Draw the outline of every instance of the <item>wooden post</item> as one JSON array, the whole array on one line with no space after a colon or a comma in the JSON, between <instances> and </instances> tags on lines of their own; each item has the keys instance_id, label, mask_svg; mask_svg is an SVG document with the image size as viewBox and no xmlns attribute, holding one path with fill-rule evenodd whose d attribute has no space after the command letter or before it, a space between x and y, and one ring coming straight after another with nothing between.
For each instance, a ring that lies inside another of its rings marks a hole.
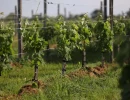
<instances>
[{"instance_id":1,"label":"wooden post","mask_svg":"<svg viewBox=\"0 0 130 100\"><path fill-rule=\"evenodd\" d=\"M46 23L47 11L47 0L44 0L44 25L42 26L46 27Z\"/></svg>"},{"instance_id":2,"label":"wooden post","mask_svg":"<svg viewBox=\"0 0 130 100\"><path fill-rule=\"evenodd\" d=\"M32 80L32 81L37 82L38 80L38 64L35 64L34 71L34 76Z\"/></svg>"},{"instance_id":3,"label":"wooden post","mask_svg":"<svg viewBox=\"0 0 130 100\"><path fill-rule=\"evenodd\" d=\"M31 12L31 13L33 19L34 13L33 9Z\"/></svg>"},{"instance_id":4,"label":"wooden post","mask_svg":"<svg viewBox=\"0 0 130 100\"><path fill-rule=\"evenodd\" d=\"M17 16L18 18L17 13L17 6L15 6L15 16L14 14L15 18L14 16L15 28L15 35L17 35L17 26L18 28L17 24L18 22L17 19L18 19Z\"/></svg>"},{"instance_id":5,"label":"wooden post","mask_svg":"<svg viewBox=\"0 0 130 100\"><path fill-rule=\"evenodd\" d=\"M129 55L128 60L128 65L130 65L130 41L130 36L128 37L129 39L128 41L129 45L129 53L128 51Z\"/></svg>"},{"instance_id":6,"label":"wooden post","mask_svg":"<svg viewBox=\"0 0 130 100\"><path fill-rule=\"evenodd\" d=\"M128 15L130 18L130 7L129 10L129 15Z\"/></svg>"},{"instance_id":7,"label":"wooden post","mask_svg":"<svg viewBox=\"0 0 130 100\"><path fill-rule=\"evenodd\" d=\"M103 2L101 0L100 6L100 10L102 15L104 14L102 14L103 12Z\"/></svg>"},{"instance_id":8,"label":"wooden post","mask_svg":"<svg viewBox=\"0 0 130 100\"><path fill-rule=\"evenodd\" d=\"M107 19L107 0L104 0L104 21L108 20Z\"/></svg>"},{"instance_id":9,"label":"wooden post","mask_svg":"<svg viewBox=\"0 0 130 100\"><path fill-rule=\"evenodd\" d=\"M44 29L44 34L46 34L46 27L47 27L46 23L47 19L46 21L47 17L47 0L44 0L44 23L43 28L44 26L43 31ZM49 57L49 49L48 51L49 47L49 42L46 48L47 49L46 53L47 61ZM48 41L48 40L47 39L47 41Z\"/></svg>"},{"instance_id":10,"label":"wooden post","mask_svg":"<svg viewBox=\"0 0 130 100\"><path fill-rule=\"evenodd\" d=\"M64 77L66 70L66 60L64 58L62 61L62 74Z\"/></svg>"},{"instance_id":11,"label":"wooden post","mask_svg":"<svg viewBox=\"0 0 130 100\"><path fill-rule=\"evenodd\" d=\"M86 65L86 50L85 41L83 41L83 49L82 54L83 52L82 61L82 68L88 67Z\"/></svg>"},{"instance_id":12,"label":"wooden post","mask_svg":"<svg viewBox=\"0 0 130 100\"><path fill-rule=\"evenodd\" d=\"M113 31L113 0L108 0L110 1L109 4L109 9L110 21L111 27L111 31ZM114 50L111 52L111 59L110 60L112 64L114 60ZM114 48L114 46L112 42L112 44L113 50Z\"/></svg>"},{"instance_id":13,"label":"wooden post","mask_svg":"<svg viewBox=\"0 0 130 100\"><path fill-rule=\"evenodd\" d=\"M67 15L66 9L65 7L64 10L64 17L66 20L67 16L66 13Z\"/></svg>"},{"instance_id":14,"label":"wooden post","mask_svg":"<svg viewBox=\"0 0 130 100\"><path fill-rule=\"evenodd\" d=\"M60 4L58 4L57 9L57 13L59 17L60 14Z\"/></svg>"},{"instance_id":15,"label":"wooden post","mask_svg":"<svg viewBox=\"0 0 130 100\"><path fill-rule=\"evenodd\" d=\"M69 19L73 19L71 18L73 17L70 11L69 13Z\"/></svg>"},{"instance_id":16,"label":"wooden post","mask_svg":"<svg viewBox=\"0 0 130 100\"><path fill-rule=\"evenodd\" d=\"M22 56L22 42L21 29L20 31L21 26L21 22L22 8L22 0L18 0L18 58L21 58Z\"/></svg>"},{"instance_id":17,"label":"wooden post","mask_svg":"<svg viewBox=\"0 0 130 100\"><path fill-rule=\"evenodd\" d=\"M106 22L107 18L107 0L104 0L104 22ZM102 53L102 67L104 67L105 63L105 61L104 52L100 52Z\"/></svg>"},{"instance_id":18,"label":"wooden post","mask_svg":"<svg viewBox=\"0 0 130 100\"><path fill-rule=\"evenodd\" d=\"M113 0L110 0L109 7L110 7L109 10L110 18L111 28L113 31Z\"/></svg>"}]
</instances>

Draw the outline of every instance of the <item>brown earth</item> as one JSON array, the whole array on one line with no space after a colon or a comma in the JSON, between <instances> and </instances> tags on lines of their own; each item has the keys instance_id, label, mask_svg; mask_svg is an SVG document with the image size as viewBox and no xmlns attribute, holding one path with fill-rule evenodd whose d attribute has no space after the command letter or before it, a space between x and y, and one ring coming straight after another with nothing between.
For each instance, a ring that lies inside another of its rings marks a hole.
<instances>
[{"instance_id":1,"label":"brown earth","mask_svg":"<svg viewBox=\"0 0 130 100\"><path fill-rule=\"evenodd\" d=\"M37 85L36 89L35 87L34 89L33 85L26 85L21 88L18 93L18 96L20 96L26 93L27 94L37 94L38 92L39 87L40 88L44 89L42 88L46 87L46 83L45 85L42 81L39 81L36 83Z\"/></svg>"},{"instance_id":2,"label":"brown earth","mask_svg":"<svg viewBox=\"0 0 130 100\"><path fill-rule=\"evenodd\" d=\"M27 85L23 86L20 90L19 89L18 96L20 96L26 93L29 94L37 94L38 93L38 89L37 88L33 88L32 85Z\"/></svg>"},{"instance_id":3,"label":"brown earth","mask_svg":"<svg viewBox=\"0 0 130 100\"><path fill-rule=\"evenodd\" d=\"M10 63L11 67L16 68L16 67L21 68L22 68L22 65L20 63L16 62L12 62Z\"/></svg>"},{"instance_id":4,"label":"brown earth","mask_svg":"<svg viewBox=\"0 0 130 100\"><path fill-rule=\"evenodd\" d=\"M77 70L73 72L68 74L68 75L70 78L77 77L82 77L88 75L88 71L86 70L80 69L78 70Z\"/></svg>"},{"instance_id":5,"label":"brown earth","mask_svg":"<svg viewBox=\"0 0 130 100\"><path fill-rule=\"evenodd\" d=\"M86 67L86 69L80 69L70 73L67 75L71 78L76 77L81 77L89 75L91 77L101 76L101 75L105 74L108 68L108 67L106 64L103 68L100 64L99 66L91 68L90 67Z\"/></svg>"},{"instance_id":6,"label":"brown earth","mask_svg":"<svg viewBox=\"0 0 130 100\"><path fill-rule=\"evenodd\" d=\"M19 97L16 95L11 95L7 96L0 98L0 100L21 100L20 97Z\"/></svg>"},{"instance_id":7,"label":"brown earth","mask_svg":"<svg viewBox=\"0 0 130 100\"><path fill-rule=\"evenodd\" d=\"M0 100L21 100L21 96L25 94L31 94L29 95L33 94L37 94L39 92L39 88L43 88L42 89L46 87L46 83L45 85L42 81L38 81L37 84L38 88L34 88L33 86L29 84L30 85L25 85L22 87L21 88L18 93L17 95L11 95L5 96L0 98Z\"/></svg>"},{"instance_id":8,"label":"brown earth","mask_svg":"<svg viewBox=\"0 0 130 100\"><path fill-rule=\"evenodd\" d=\"M51 44L50 43L49 48L52 48L56 49L57 48L57 44Z\"/></svg>"}]
</instances>

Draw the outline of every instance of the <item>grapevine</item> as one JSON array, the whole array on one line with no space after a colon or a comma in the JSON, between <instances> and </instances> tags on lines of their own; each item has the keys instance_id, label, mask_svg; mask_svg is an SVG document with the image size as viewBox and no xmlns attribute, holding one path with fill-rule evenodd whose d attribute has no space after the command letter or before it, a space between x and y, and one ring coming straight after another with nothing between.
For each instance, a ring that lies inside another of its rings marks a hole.
<instances>
[{"instance_id":1,"label":"grapevine","mask_svg":"<svg viewBox=\"0 0 130 100\"><path fill-rule=\"evenodd\" d=\"M102 66L104 66L104 61L105 59L103 54L106 52L112 52L113 51L112 40L113 42L113 38L114 34L113 36L113 31L111 31L110 23L109 20L105 21L105 23L102 19L102 16L99 16L98 22L96 24L95 29L94 27L95 35L98 41L97 42L97 48L101 51L102 55Z\"/></svg>"},{"instance_id":2,"label":"grapevine","mask_svg":"<svg viewBox=\"0 0 130 100\"><path fill-rule=\"evenodd\" d=\"M10 24L5 26L4 23L0 23L0 77L1 75L1 74L4 64L7 64L9 61L9 56L11 56L13 52L12 45L13 40L13 36L14 32L13 31L10 27Z\"/></svg>"},{"instance_id":3,"label":"grapevine","mask_svg":"<svg viewBox=\"0 0 130 100\"><path fill-rule=\"evenodd\" d=\"M118 44L119 47L122 43L124 39L119 39L125 36L126 35L125 28L125 23L122 22L122 18L120 21L114 20L113 33L114 31L115 40Z\"/></svg>"},{"instance_id":4,"label":"grapevine","mask_svg":"<svg viewBox=\"0 0 130 100\"><path fill-rule=\"evenodd\" d=\"M27 58L31 60L33 65L36 67L34 68L35 70L33 81L37 81L38 79L38 67L42 61L43 52L41 52L44 48L45 50L45 45L46 47L47 43L44 39L40 37L40 31L42 31L38 28L40 24L38 23L40 23L38 19L35 19L37 20L30 23L27 21L25 23L22 28L22 32L24 44L23 48L24 46L24 51L26 54Z\"/></svg>"},{"instance_id":5,"label":"grapevine","mask_svg":"<svg viewBox=\"0 0 130 100\"><path fill-rule=\"evenodd\" d=\"M93 27L92 23L90 21L87 16L88 15L84 15L84 17L79 21L78 26L78 30L77 31L80 37L79 41L77 45L78 49L82 51L83 51L82 68L83 67L87 67L86 64L86 46L89 46L90 44L90 43L92 36L93 30L92 32Z\"/></svg>"}]
</instances>

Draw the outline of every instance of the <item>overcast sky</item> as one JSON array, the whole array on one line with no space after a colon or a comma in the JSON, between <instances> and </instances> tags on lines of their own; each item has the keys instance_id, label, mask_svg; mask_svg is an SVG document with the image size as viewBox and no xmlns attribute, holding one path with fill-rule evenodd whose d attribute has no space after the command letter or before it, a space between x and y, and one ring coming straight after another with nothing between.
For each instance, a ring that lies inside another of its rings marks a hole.
<instances>
[{"instance_id":1,"label":"overcast sky","mask_svg":"<svg viewBox=\"0 0 130 100\"><path fill-rule=\"evenodd\" d=\"M67 15L70 11L73 15L74 14L88 13L90 15L93 10L95 9L99 9L100 7L100 2L104 0L48 0L48 2L59 3L60 3L60 13L63 14L64 12L64 8L68 9L67 10ZM34 13L42 13L43 11L43 0L22 0L22 16L31 17L31 10L34 10ZM7 16L10 12L14 12L14 6L17 5L17 0L0 0L0 12L4 12L4 16ZM114 0L114 13L115 15L120 14L123 12L125 12L129 10L130 6L130 0ZM57 14L57 4L48 4L48 8L47 12L49 16L56 16ZM108 2L108 6L109 4L109 0L107 0ZM66 5L69 4L71 5ZM74 5L75 3L75 7Z\"/></svg>"}]
</instances>

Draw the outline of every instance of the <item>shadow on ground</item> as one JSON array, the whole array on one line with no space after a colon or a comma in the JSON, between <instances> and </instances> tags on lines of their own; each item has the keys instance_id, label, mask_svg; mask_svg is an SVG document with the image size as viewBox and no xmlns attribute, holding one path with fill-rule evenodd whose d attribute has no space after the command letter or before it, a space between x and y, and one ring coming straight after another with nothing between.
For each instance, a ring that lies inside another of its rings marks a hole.
<instances>
[{"instance_id":1,"label":"shadow on ground","mask_svg":"<svg viewBox=\"0 0 130 100\"><path fill-rule=\"evenodd\" d=\"M119 88L123 89L122 90L121 95L122 99L120 100L130 100L130 65L126 65L128 66L125 66L122 70L121 76L119 80Z\"/></svg>"}]
</instances>

